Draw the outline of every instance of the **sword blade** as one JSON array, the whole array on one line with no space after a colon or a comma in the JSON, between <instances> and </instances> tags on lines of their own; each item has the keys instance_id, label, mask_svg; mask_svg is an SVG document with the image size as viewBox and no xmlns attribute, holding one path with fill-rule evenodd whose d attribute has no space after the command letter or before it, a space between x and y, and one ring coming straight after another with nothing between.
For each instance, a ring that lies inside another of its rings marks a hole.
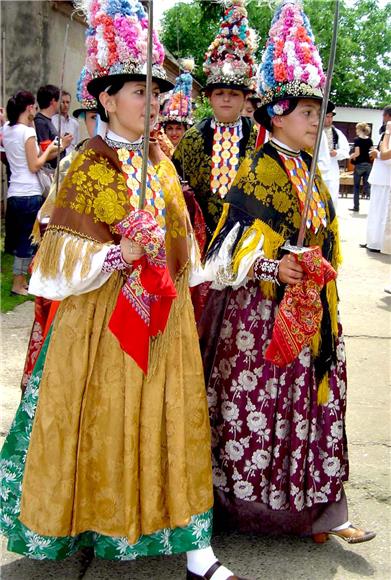
<instances>
[{"instance_id":1,"label":"sword blade","mask_svg":"<svg viewBox=\"0 0 391 580\"><path fill-rule=\"evenodd\" d=\"M324 123L330 92L335 60L339 17L339 0L335 0L335 5L333 27L333 32L328 65L324 95L321 108L319 122L312 160L311 164L308 184L306 196L297 243L298 248L303 246L306 230L308 215L312 198L314 181Z\"/></svg>"},{"instance_id":2,"label":"sword blade","mask_svg":"<svg viewBox=\"0 0 391 580\"><path fill-rule=\"evenodd\" d=\"M148 5L147 9L148 17L148 38L147 61L146 99L145 110L144 140L143 153L142 175L141 190L139 200L139 209L143 209L146 195L147 173L149 154L150 132L150 118L152 94L152 69L153 47L153 0L148 0Z\"/></svg>"},{"instance_id":3,"label":"sword blade","mask_svg":"<svg viewBox=\"0 0 391 580\"><path fill-rule=\"evenodd\" d=\"M62 120L61 109L62 97L64 85L64 76L68 43L69 23L67 23L65 34L64 42L63 59L61 73L60 86L59 103L58 120L59 118L58 133L58 138L57 161L55 173L56 185L56 196L57 196L59 188L60 165L61 147L61 136Z\"/></svg>"}]
</instances>

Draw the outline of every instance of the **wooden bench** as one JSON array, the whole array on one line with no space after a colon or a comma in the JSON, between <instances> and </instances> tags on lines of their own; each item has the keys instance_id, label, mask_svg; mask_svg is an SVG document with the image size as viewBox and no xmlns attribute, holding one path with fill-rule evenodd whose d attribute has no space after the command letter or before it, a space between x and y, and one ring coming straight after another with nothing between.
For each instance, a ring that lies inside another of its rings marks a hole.
<instances>
[{"instance_id":1,"label":"wooden bench","mask_svg":"<svg viewBox=\"0 0 391 580\"><path fill-rule=\"evenodd\" d=\"M340 197L346 197L349 195L353 195L353 172L351 171L340 172L340 189L339 193Z\"/></svg>"}]
</instances>

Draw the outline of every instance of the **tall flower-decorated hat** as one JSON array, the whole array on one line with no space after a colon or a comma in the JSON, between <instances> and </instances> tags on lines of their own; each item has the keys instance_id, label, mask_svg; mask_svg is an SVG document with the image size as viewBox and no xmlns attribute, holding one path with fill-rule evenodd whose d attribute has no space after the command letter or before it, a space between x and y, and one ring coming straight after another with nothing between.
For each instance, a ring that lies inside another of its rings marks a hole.
<instances>
[{"instance_id":1,"label":"tall flower-decorated hat","mask_svg":"<svg viewBox=\"0 0 391 580\"><path fill-rule=\"evenodd\" d=\"M88 92L87 87L88 84L92 79L91 75L85 65L82 70L77 84L76 95L77 100L80 106L75 110L73 111L73 115L76 119L83 113L87 111L97 111L97 102L95 98Z\"/></svg>"},{"instance_id":2,"label":"tall flower-decorated hat","mask_svg":"<svg viewBox=\"0 0 391 580\"><path fill-rule=\"evenodd\" d=\"M112 81L145 80L147 68L148 20L146 12L140 0L76 0L75 5L84 12L88 25L86 33L86 44L87 52L86 65L92 78L87 87L89 92L96 98ZM161 91L165 92L173 87L172 83L167 80L165 71L163 67L164 57L164 50L154 30L153 37L153 61L152 66L153 80L157 82Z\"/></svg>"},{"instance_id":3,"label":"tall flower-decorated hat","mask_svg":"<svg viewBox=\"0 0 391 580\"><path fill-rule=\"evenodd\" d=\"M254 119L267 128L271 129L270 120L275 115L282 115L288 112L292 106L291 99L306 98L322 99L325 80L322 63L314 38L308 18L303 11L301 0L283 0L274 15L259 71L259 93L261 97L261 105L254 113Z\"/></svg>"},{"instance_id":4,"label":"tall flower-decorated hat","mask_svg":"<svg viewBox=\"0 0 391 580\"><path fill-rule=\"evenodd\" d=\"M206 90L223 87L230 88L236 88L247 91L255 89L256 66L254 56L257 46L256 33L248 26L247 12L245 5L245 0L223 0L226 7L220 26L219 33L206 52L203 70L207 77Z\"/></svg>"},{"instance_id":5,"label":"tall flower-decorated hat","mask_svg":"<svg viewBox=\"0 0 391 580\"><path fill-rule=\"evenodd\" d=\"M166 102L162 114L162 122L173 122L184 123L189 126L193 123L192 116L192 93L193 79L191 73L194 68L194 59L190 58L180 60L180 64L183 71L176 79L175 85L170 97Z\"/></svg>"}]
</instances>

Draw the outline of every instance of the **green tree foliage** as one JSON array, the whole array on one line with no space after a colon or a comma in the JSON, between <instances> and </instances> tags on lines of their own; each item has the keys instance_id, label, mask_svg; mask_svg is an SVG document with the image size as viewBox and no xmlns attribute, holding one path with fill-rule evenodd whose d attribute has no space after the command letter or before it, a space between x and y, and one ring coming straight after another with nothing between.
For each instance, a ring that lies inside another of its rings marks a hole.
<instances>
[{"instance_id":1,"label":"green tree foliage","mask_svg":"<svg viewBox=\"0 0 391 580\"><path fill-rule=\"evenodd\" d=\"M218 16L213 19L205 18L199 4L196 1L191 4L179 3L175 5L165 13L162 22L162 30L161 39L165 47L176 57L182 57L191 56L195 59L196 67L193 73L195 78L203 84L205 80L205 76L202 70L205 52L210 44L217 34L218 30L219 17Z\"/></svg>"},{"instance_id":2,"label":"green tree foliage","mask_svg":"<svg viewBox=\"0 0 391 580\"><path fill-rule=\"evenodd\" d=\"M383 107L391 101L391 29L390 25L391 17L391 3L381 8L376 0L357 0L352 7L342 0L340 4L340 18L336 57L331 95L335 102L341 105L361 106L366 105ZM328 62L331 38L331 26L334 10L334 2L321 0L307 0L304 7L311 22L315 36L325 67Z\"/></svg>"},{"instance_id":3,"label":"green tree foliage","mask_svg":"<svg viewBox=\"0 0 391 580\"><path fill-rule=\"evenodd\" d=\"M213 116L213 110L207 97L203 95L196 98L195 107L193 113L195 122L199 122L205 118Z\"/></svg>"},{"instance_id":4,"label":"green tree foliage","mask_svg":"<svg viewBox=\"0 0 391 580\"><path fill-rule=\"evenodd\" d=\"M391 103L391 3L380 6L378 0L355 0L354 4L345 0L340 0L340 18L337 51L331 95L337 104L355 106L383 106ZM189 4L179 3L165 13L162 23L162 40L166 47L177 57L192 55L197 65L194 75L202 85L205 81L202 66L205 52L217 33L219 20L223 12L222 4L203 0L194 0ZM334 0L304 0L304 9L309 18L325 68L328 62L330 47L334 9ZM247 6L250 25L256 30L259 37L259 46L256 59L260 60L267 37L276 2L272 0L250 0Z\"/></svg>"}]
</instances>

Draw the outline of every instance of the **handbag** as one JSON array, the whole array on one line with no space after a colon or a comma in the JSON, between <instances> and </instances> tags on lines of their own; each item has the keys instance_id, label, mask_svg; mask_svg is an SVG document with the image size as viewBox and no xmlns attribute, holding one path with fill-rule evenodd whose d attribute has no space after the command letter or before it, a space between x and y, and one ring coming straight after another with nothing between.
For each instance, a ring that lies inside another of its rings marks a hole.
<instances>
[{"instance_id":1,"label":"handbag","mask_svg":"<svg viewBox=\"0 0 391 580\"><path fill-rule=\"evenodd\" d=\"M46 166L42 166L36 174L41 188L42 195L46 198L48 195L53 181L54 171L53 169Z\"/></svg>"}]
</instances>

